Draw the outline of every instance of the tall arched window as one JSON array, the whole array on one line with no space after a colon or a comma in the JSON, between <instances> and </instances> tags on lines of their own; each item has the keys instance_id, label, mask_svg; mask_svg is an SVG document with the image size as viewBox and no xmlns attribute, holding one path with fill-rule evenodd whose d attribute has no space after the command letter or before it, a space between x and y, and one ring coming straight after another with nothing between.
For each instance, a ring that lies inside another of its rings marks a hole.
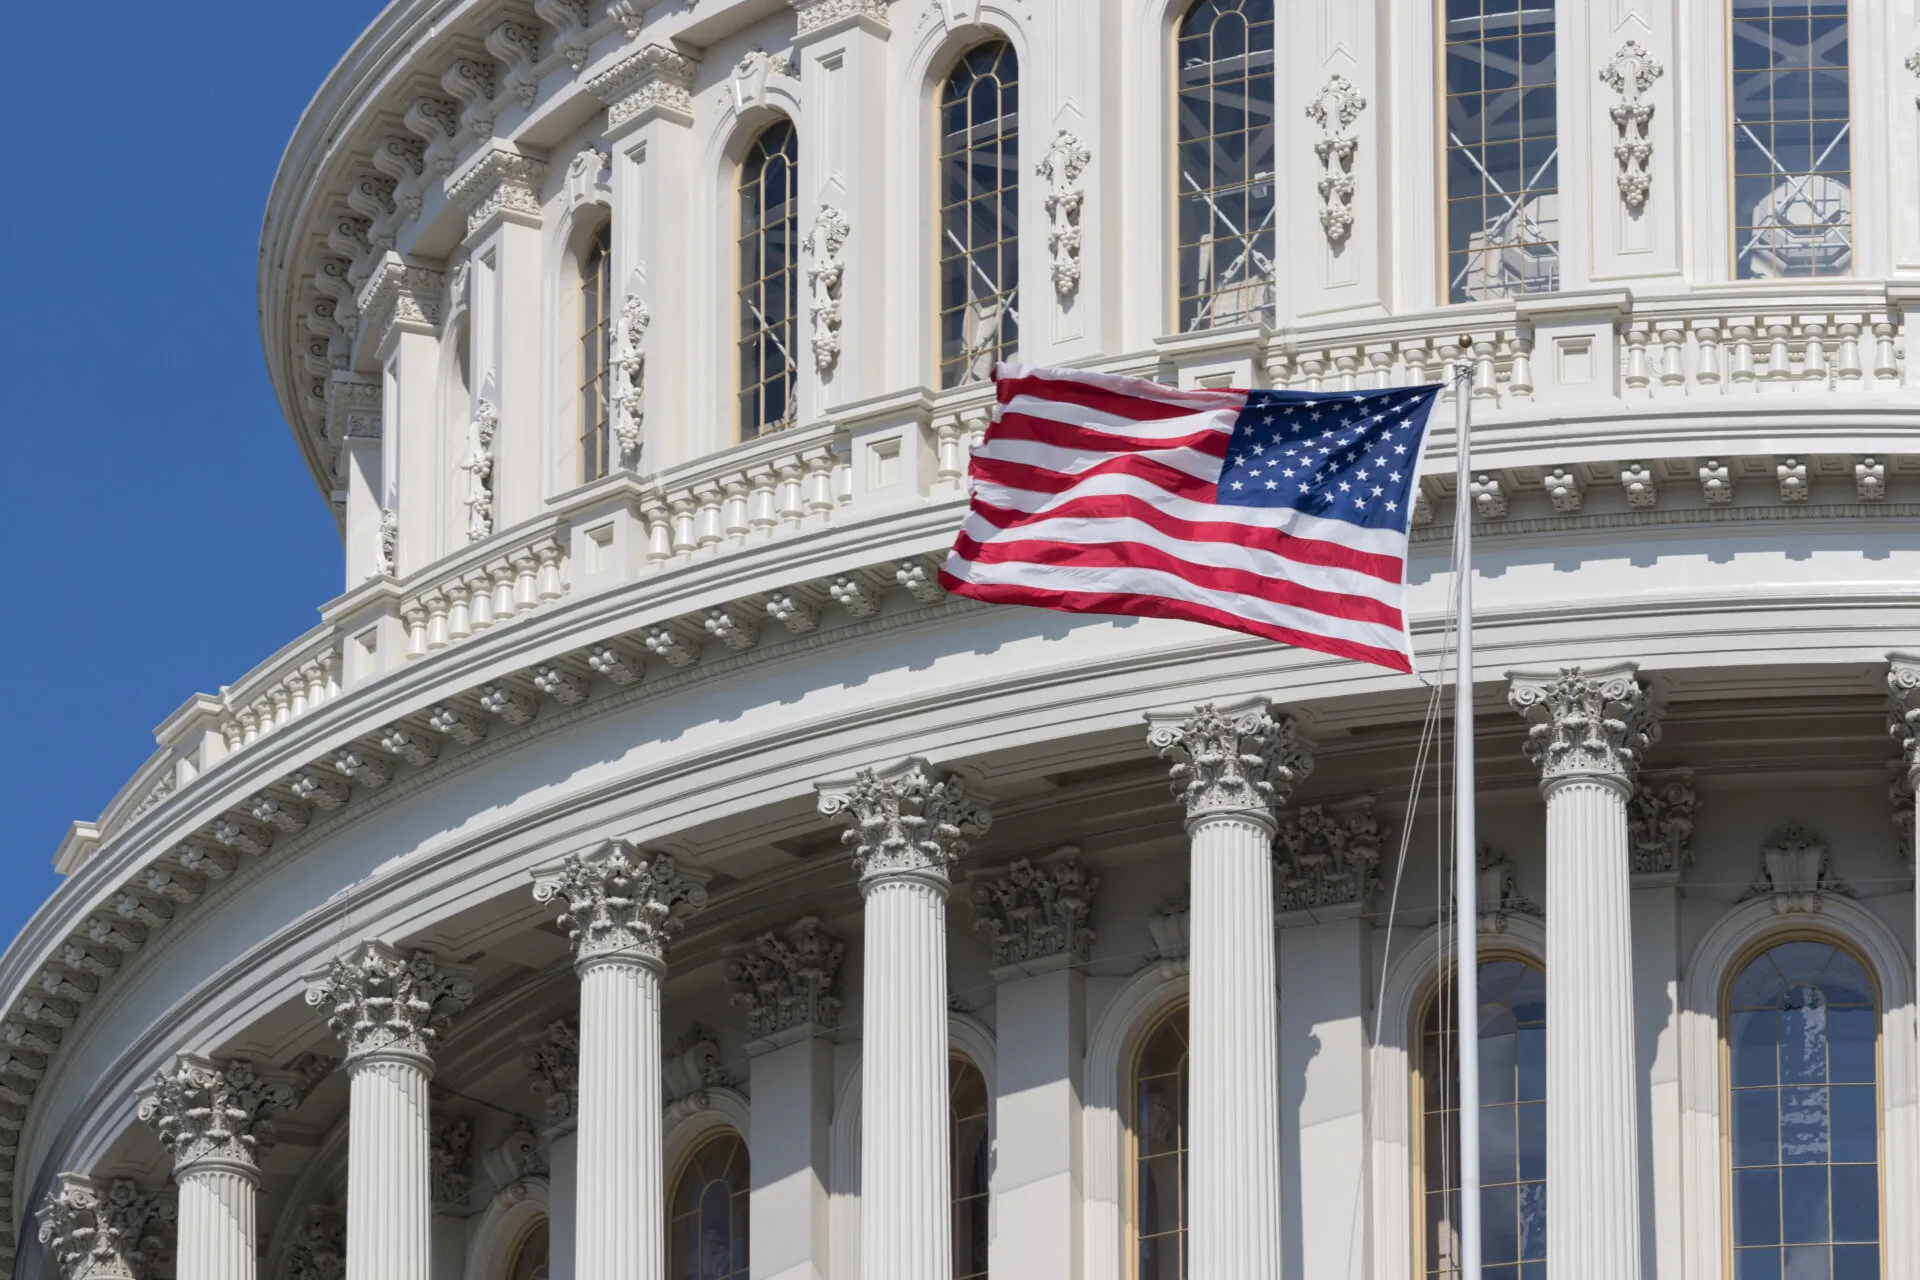
<instances>
[{"instance_id":1,"label":"tall arched window","mask_svg":"<svg viewBox=\"0 0 1920 1280\"><path fill-rule=\"evenodd\" d=\"M988 379L995 362L1010 356L1018 345L1018 64L1010 43L995 41L972 48L961 58L941 88L939 102L939 350L941 386L950 387Z\"/></svg>"},{"instance_id":2,"label":"tall arched window","mask_svg":"<svg viewBox=\"0 0 1920 1280\"><path fill-rule=\"evenodd\" d=\"M747 1147L738 1134L727 1130L704 1141L684 1163L672 1189L668 1223L669 1280L745 1280L749 1272L749 1211L750 1173Z\"/></svg>"},{"instance_id":3,"label":"tall arched window","mask_svg":"<svg viewBox=\"0 0 1920 1280\"><path fill-rule=\"evenodd\" d=\"M984 1075L967 1057L957 1054L950 1056L949 1089L953 1273L956 1280L983 1280L988 1275L990 1186L989 1099Z\"/></svg>"},{"instance_id":4,"label":"tall arched window","mask_svg":"<svg viewBox=\"0 0 1920 1280\"><path fill-rule=\"evenodd\" d=\"M1546 1280L1545 984L1543 972L1525 959L1487 958L1479 969L1480 1134L1483 1273L1487 1280ZM1453 1277L1459 1275L1459 1126L1455 986L1447 982L1430 1002L1419 1037L1423 1238L1422 1276Z\"/></svg>"},{"instance_id":5,"label":"tall arched window","mask_svg":"<svg viewBox=\"0 0 1920 1280\"><path fill-rule=\"evenodd\" d=\"M1733 1273L1735 1280L1830 1280L1880 1280L1878 1084L1878 1012L1875 991L1862 965L1845 951L1825 941L1799 940L1774 945L1742 967L1728 990L1726 1032L1730 1106Z\"/></svg>"},{"instance_id":6,"label":"tall arched window","mask_svg":"<svg viewBox=\"0 0 1920 1280\"><path fill-rule=\"evenodd\" d=\"M1272 0L1200 0L1187 11L1178 31L1176 58L1175 255L1179 326L1184 332L1257 320L1273 323L1275 235L1274 26Z\"/></svg>"},{"instance_id":7,"label":"tall arched window","mask_svg":"<svg viewBox=\"0 0 1920 1280\"><path fill-rule=\"evenodd\" d=\"M795 412L795 349L798 288L796 261L798 242L797 133L791 121L782 120L761 132L746 155L740 174L738 243L739 375L739 430L742 441L793 425Z\"/></svg>"},{"instance_id":8,"label":"tall arched window","mask_svg":"<svg viewBox=\"0 0 1920 1280\"><path fill-rule=\"evenodd\" d=\"M579 299L580 382L578 391L580 476L583 483L607 475L609 464L611 410L610 360L612 292L611 225L602 227L589 241L580 258Z\"/></svg>"},{"instance_id":9,"label":"tall arched window","mask_svg":"<svg viewBox=\"0 0 1920 1280\"><path fill-rule=\"evenodd\" d=\"M1136 1280L1183 1280L1187 1273L1187 1224L1188 1012L1184 1005L1164 1016L1147 1035L1133 1064L1131 1113L1134 1263Z\"/></svg>"},{"instance_id":10,"label":"tall arched window","mask_svg":"<svg viewBox=\"0 0 1920 1280\"><path fill-rule=\"evenodd\" d=\"M1731 0L1733 203L1733 258L1736 279L1846 275L1851 269L1850 65L1847 0Z\"/></svg>"},{"instance_id":11,"label":"tall arched window","mask_svg":"<svg viewBox=\"0 0 1920 1280\"><path fill-rule=\"evenodd\" d=\"M1444 154L1445 262L1447 298L1455 303L1556 290L1559 286L1555 24L1553 0L1445 0Z\"/></svg>"},{"instance_id":12,"label":"tall arched window","mask_svg":"<svg viewBox=\"0 0 1920 1280\"><path fill-rule=\"evenodd\" d=\"M505 1274L507 1280L548 1280L550 1272L550 1231L548 1221L543 1218L524 1236L516 1248L511 1265Z\"/></svg>"}]
</instances>

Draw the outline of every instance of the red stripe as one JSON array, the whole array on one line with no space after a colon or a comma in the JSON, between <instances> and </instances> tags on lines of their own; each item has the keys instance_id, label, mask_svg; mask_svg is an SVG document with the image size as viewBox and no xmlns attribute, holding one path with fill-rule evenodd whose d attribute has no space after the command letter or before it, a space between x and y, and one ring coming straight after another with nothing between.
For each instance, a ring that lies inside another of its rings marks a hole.
<instances>
[{"instance_id":1,"label":"red stripe","mask_svg":"<svg viewBox=\"0 0 1920 1280\"><path fill-rule=\"evenodd\" d=\"M977 453L972 457L971 472L974 478L1024 491L1046 493L1067 492L1093 477L1116 474L1131 475L1178 496L1197 502L1212 504L1216 500L1217 486L1216 481L1204 480L1154 459L1139 455L1121 454L1079 472L1069 473L1055 471L1028 464L984 457Z\"/></svg>"},{"instance_id":2,"label":"red stripe","mask_svg":"<svg viewBox=\"0 0 1920 1280\"><path fill-rule=\"evenodd\" d=\"M1048 519L1132 518L1180 541L1231 543L1270 553L1304 564L1348 570L1397 584L1403 578L1403 561L1397 557L1361 551L1343 544L1301 537L1276 529L1222 521L1199 522L1182 519L1149 502L1133 496L1121 494L1071 498L1034 514L996 506L975 498L971 511L1001 529L1014 529L1028 523Z\"/></svg>"},{"instance_id":3,"label":"red stripe","mask_svg":"<svg viewBox=\"0 0 1920 1280\"><path fill-rule=\"evenodd\" d=\"M983 443L1004 439L1023 440L1103 454L1114 454L1128 449L1147 450L1190 448L1224 460L1232 432L1213 425L1199 429L1185 436L1160 438L1124 435L1116 432L1017 413L1006 413L988 427Z\"/></svg>"},{"instance_id":4,"label":"red stripe","mask_svg":"<svg viewBox=\"0 0 1920 1280\"><path fill-rule=\"evenodd\" d=\"M1103 386L1072 380L1031 375L997 381L997 401L1003 406L1017 396L1028 395L1038 399L1078 405L1119 416L1143 420L1160 420L1185 416L1211 409L1238 409L1245 405L1246 393L1233 391L1176 392L1153 383L1128 379L1143 389L1140 395L1130 395L1110 390ZM1170 392L1184 398L1177 402L1153 395L1157 392Z\"/></svg>"},{"instance_id":5,"label":"red stripe","mask_svg":"<svg viewBox=\"0 0 1920 1280\"><path fill-rule=\"evenodd\" d=\"M952 551L963 559L981 564L1016 563L1090 569L1137 568L1162 572L1208 590L1248 596L1341 619L1400 628L1402 615L1397 607L1366 596L1330 592L1236 568L1200 565L1139 542L1081 543L1029 540L983 544L963 533L958 536Z\"/></svg>"},{"instance_id":6,"label":"red stripe","mask_svg":"<svg viewBox=\"0 0 1920 1280\"><path fill-rule=\"evenodd\" d=\"M1101 593L1054 591L999 584L974 584L956 578L943 570L937 576L948 592L989 603L1018 604L1069 612L1166 618L1190 621L1248 634L1305 649L1382 666L1398 672L1410 673L1412 668L1405 653L1257 622L1219 610L1165 598L1122 593Z\"/></svg>"}]
</instances>

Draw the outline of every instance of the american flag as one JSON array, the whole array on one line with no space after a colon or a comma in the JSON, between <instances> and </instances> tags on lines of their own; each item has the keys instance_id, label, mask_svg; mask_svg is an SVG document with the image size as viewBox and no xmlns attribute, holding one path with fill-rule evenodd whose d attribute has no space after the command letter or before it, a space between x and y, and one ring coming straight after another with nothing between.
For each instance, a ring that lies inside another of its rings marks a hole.
<instances>
[{"instance_id":1,"label":"american flag","mask_svg":"<svg viewBox=\"0 0 1920 1280\"><path fill-rule=\"evenodd\" d=\"M998 404L984 442L972 452L970 512L939 577L949 592L989 602L1021 604L1074 612L1185 619L1411 672L1411 649L1404 611L1404 571L1418 469L1437 386L1354 392L1180 390L1139 379L1067 369L1001 365L995 372Z\"/></svg>"}]
</instances>

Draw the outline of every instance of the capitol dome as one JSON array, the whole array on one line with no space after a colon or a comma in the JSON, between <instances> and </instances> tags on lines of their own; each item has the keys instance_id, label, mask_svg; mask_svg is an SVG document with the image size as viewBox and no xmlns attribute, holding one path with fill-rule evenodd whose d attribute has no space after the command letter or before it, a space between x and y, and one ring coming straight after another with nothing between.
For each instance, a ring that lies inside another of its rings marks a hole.
<instances>
[{"instance_id":1,"label":"capitol dome","mask_svg":"<svg viewBox=\"0 0 1920 1280\"><path fill-rule=\"evenodd\" d=\"M1920 357L1920 22L1893 0L1424 0L393 0L316 92L269 193L259 258L261 337L278 402L341 533L341 588L314 628L159 726L155 754L56 854L63 881L0 961L0 1273L58 1280L1419 1280L1460 1274L1453 953L1464 928L1480 939L1482 1256L1492 1280L1888 1280L1920 1276L1920 1072L1915 1013L1914 789L1920 753ZM1464 361L1473 425L1469 492L1456 489L1452 396L1437 413L1410 533L1409 608L1422 677L1443 675L1453 511L1472 504L1479 773L1478 919L1451 912L1427 683L1379 668L1182 622L987 606L947 595L936 573L966 507L968 452L990 425L1000 360L1222 387L1337 393L1438 382Z\"/></svg>"}]
</instances>

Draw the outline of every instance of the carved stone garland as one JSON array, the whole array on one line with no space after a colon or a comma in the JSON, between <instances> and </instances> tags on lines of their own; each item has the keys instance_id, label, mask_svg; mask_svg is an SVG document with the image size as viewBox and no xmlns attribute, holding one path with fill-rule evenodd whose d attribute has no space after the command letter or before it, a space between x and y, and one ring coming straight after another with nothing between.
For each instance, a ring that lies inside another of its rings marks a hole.
<instances>
[{"instance_id":1,"label":"carved stone garland","mask_svg":"<svg viewBox=\"0 0 1920 1280\"><path fill-rule=\"evenodd\" d=\"M841 294L844 271L843 249L851 229L846 218L835 206L822 205L802 247L814 261L806 273L811 296L809 314L813 329L812 348L816 370L823 377L830 375L837 365L841 350Z\"/></svg>"},{"instance_id":2,"label":"carved stone garland","mask_svg":"<svg viewBox=\"0 0 1920 1280\"><path fill-rule=\"evenodd\" d=\"M756 1037L774 1036L807 1025L826 1031L837 1026L842 1004L837 991L837 980L845 949L844 944L821 929L816 918L806 917L790 928L784 937L768 931L726 962L726 979L735 989L731 1003L748 1011L750 1031Z\"/></svg>"},{"instance_id":3,"label":"carved stone garland","mask_svg":"<svg viewBox=\"0 0 1920 1280\"><path fill-rule=\"evenodd\" d=\"M1317 186L1321 201L1320 220L1329 244L1339 246L1349 238L1354 222L1355 181L1353 172L1358 140L1353 126L1368 102L1343 75L1332 75L1304 112L1322 131L1314 146L1322 171Z\"/></svg>"},{"instance_id":4,"label":"carved stone garland","mask_svg":"<svg viewBox=\"0 0 1920 1280\"><path fill-rule=\"evenodd\" d=\"M1620 98L1609 109L1617 134L1614 151L1618 171L1616 181L1624 205L1635 214L1643 210L1650 194L1652 145L1649 128L1655 105L1646 98L1655 80L1663 74L1663 65L1635 40L1627 40L1599 73L1599 79Z\"/></svg>"},{"instance_id":5,"label":"carved stone garland","mask_svg":"<svg viewBox=\"0 0 1920 1280\"><path fill-rule=\"evenodd\" d=\"M1025 859L1014 862L996 876L975 881L970 896L975 912L975 929L990 937L995 967L1026 964L1058 957L1085 962L1097 935L1087 924L1093 897L1101 882L1078 861L1078 849L1069 847L1037 864Z\"/></svg>"},{"instance_id":6,"label":"carved stone garland","mask_svg":"<svg viewBox=\"0 0 1920 1280\"><path fill-rule=\"evenodd\" d=\"M80 1174L62 1173L40 1208L38 1237L68 1280L146 1280L166 1250L166 1231L175 1214L173 1203L162 1195L147 1195L130 1179L116 1179L104 1185Z\"/></svg>"},{"instance_id":7,"label":"carved stone garland","mask_svg":"<svg viewBox=\"0 0 1920 1280\"><path fill-rule=\"evenodd\" d=\"M1336 809L1311 804L1281 818L1274 845L1276 864L1276 909L1281 912L1301 912L1348 906L1364 907L1382 887L1376 875L1380 860L1381 825L1373 812L1373 796L1366 796Z\"/></svg>"},{"instance_id":8,"label":"carved stone garland","mask_svg":"<svg viewBox=\"0 0 1920 1280\"><path fill-rule=\"evenodd\" d=\"M395 576L397 569L397 547L399 524L397 511L392 508L383 508L380 514L379 539L379 561L376 576Z\"/></svg>"},{"instance_id":9,"label":"carved stone garland","mask_svg":"<svg viewBox=\"0 0 1920 1280\"><path fill-rule=\"evenodd\" d=\"M1049 183L1045 206L1049 221L1048 244L1051 260L1051 276L1058 296L1063 302L1077 291L1081 278L1080 252L1081 240L1080 219L1085 197L1081 177L1091 160L1091 152L1077 135L1062 128L1036 166L1036 173Z\"/></svg>"},{"instance_id":10,"label":"carved stone garland","mask_svg":"<svg viewBox=\"0 0 1920 1280\"><path fill-rule=\"evenodd\" d=\"M461 468L468 473L468 493L466 501L468 512L467 536L470 543L490 537L494 527L494 503L493 480L495 457L495 439L499 422L497 380L491 369L483 381L469 425L466 455Z\"/></svg>"},{"instance_id":11,"label":"carved stone garland","mask_svg":"<svg viewBox=\"0 0 1920 1280\"><path fill-rule=\"evenodd\" d=\"M641 295L645 280L644 271L637 266L630 274L616 329L610 364L614 444L619 456L614 461L616 466L631 469L638 468L643 442L645 371L645 339L651 323L651 312Z\"/></svg>"}]
</instances>

